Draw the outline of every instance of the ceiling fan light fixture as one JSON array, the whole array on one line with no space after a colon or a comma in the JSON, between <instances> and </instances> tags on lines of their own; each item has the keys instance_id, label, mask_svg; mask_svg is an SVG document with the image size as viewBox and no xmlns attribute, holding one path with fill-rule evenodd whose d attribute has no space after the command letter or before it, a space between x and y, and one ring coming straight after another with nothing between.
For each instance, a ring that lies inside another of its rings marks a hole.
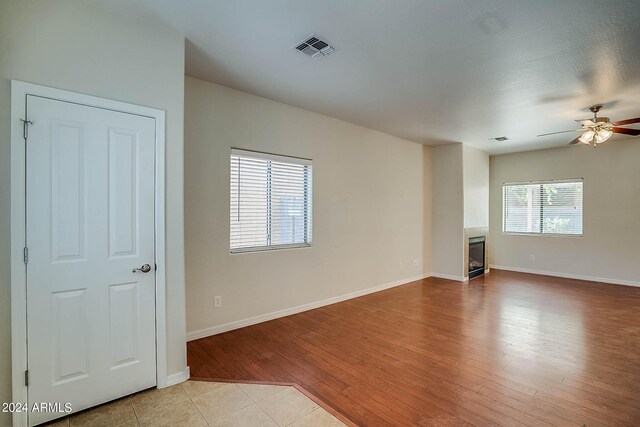
<instances>
[{"instance_id":1,"label":"ceiling fan light fixture","mask_svg":"<svg viewBox=\"0 0 640 427\"><path fill-rule=\"evenodd\" d=\"M584 144L589 144L593 141L595 134L594 130L588 129L590 130L587 130L580 136L579 141Z\"/></svg>"},{"instance_id":2,"label":"ceiling fan light fixture","mask_svg":"<svg viewBox=\"0 0 640 427\"><path fill-rule=\"evenodd\" d=\"M603 128L600 128L596 133L594 137L597 144L602 143L608 140L613 134L611 130Z\"/></svg>"}]
</instances>

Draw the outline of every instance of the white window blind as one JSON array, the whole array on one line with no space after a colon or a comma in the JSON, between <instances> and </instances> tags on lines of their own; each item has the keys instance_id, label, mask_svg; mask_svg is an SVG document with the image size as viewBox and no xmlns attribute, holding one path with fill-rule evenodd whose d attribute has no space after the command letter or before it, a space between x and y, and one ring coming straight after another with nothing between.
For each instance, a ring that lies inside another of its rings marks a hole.
<instances>
[{"instance_id":1,"label":"white window blind","mask_svg":"<svg viewBox=\"0 0 640 427\"><path fill-rule=\"evenodd\" d=\"M312 161L310 160L232 149L230 175L230 248L232 253L306 246L311 246Z\"/></svg>"},{"instance_id":2,"label":"white window blind","mask_svg":"<svg viewBox=\"0 0 640 427\"><path fill-rule=\"evenodd\" d=\"M569 180L528 183L511 183L503 185L503 231L510 233L549 234L583 235L583 180L579 179Z\"/></svg>"}]
</instances>

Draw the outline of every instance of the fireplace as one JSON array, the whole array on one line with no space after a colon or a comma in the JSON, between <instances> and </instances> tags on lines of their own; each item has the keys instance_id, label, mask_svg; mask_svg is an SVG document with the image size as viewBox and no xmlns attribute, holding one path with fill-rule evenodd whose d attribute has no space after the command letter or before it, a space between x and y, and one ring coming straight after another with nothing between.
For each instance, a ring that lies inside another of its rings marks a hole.
<instances>
[{"instance_id":1,"label":"fireplace","mask_svg":"<svg viewBox=\"0 0 640 427\"><path fill-rule=\"evenodd\" d=\"M485 236L475 237L469 238L468 261L468 277L471 278L484 274L485 270Z\"/></svg>"}]
</instances>

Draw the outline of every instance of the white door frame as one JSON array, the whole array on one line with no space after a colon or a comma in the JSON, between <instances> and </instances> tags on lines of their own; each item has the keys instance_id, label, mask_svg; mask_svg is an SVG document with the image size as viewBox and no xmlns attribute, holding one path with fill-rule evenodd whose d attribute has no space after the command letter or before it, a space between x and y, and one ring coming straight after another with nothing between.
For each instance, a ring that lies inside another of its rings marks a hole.
<instances>
[{"instance_id":1,"label":"white door frame","mask_svg":"<svg viewBox=\"0 0 640 427\"><path fill-rule=\"evenodd\" d=\"M26 221L25 142L23 136L23 122L20 120L25 118L27 95L31 95L143 116L155 119L155 262L157 266L155 283L156 291L156 364L157 388L168 386L166 354L165 250L165 111L47 87L19 81L12 80L11 85L11 294L12 402L17 403L27 403L27 390L24 379L24 373L27 369L27 300L26 295L27 273L23 251L26 244ZM13 420L14 426L27 426L28 419L27 413L14 413Z\"/></svg>"}]
</instances>

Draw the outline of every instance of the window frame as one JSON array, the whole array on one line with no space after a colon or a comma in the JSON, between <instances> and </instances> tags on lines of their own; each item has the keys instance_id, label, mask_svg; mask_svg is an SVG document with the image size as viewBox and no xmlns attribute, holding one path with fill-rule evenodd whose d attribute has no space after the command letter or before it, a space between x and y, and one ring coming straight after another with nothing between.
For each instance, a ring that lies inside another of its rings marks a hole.
<instances>
[{"instance_id":1,"label":"window frame","mask_svg":"<svg viewBox=\"0 0 640 427\"><path fill-rule=\"evenodd\" d=\"M255 150L242 149L232 147L229 156L229 178L231 178L231 160L233 155L240 156L251 157L263 160L271 161L280 163L301 165L309 168L309 173L304 176L305 182L304 191L309 194L304 197L304 209L307 216L307 222L304 233L307 237L305 242L297 243L271 244L267 245L235 248L231 248L231 222L229 222L229 250L231 255L234 255L292 249L309 248L313 247L313 235L312 231L313 227L313 160L305 158L293 156L268 153ZM231 191L229 185L229 218L231 215ZM272 224L266 225L270 228ZM269 189L269 193L273 190Z\"/></svg>"},{"instance_id":2,"label":"window frame","mask_svg":"<svg viewBox=\"0 0 640 427\"><path fill-rule=\"evenodd\" d=\"M580 238L584 237L585 226L584 221L584 178L569 178L567 179L541 180L529 181L504 182L501 187L501 191L502 205L501 209L502 217L502 222L501 231L503 235L525 236L548 237ZM546 233L542 230L544 229L542 222L543 218L541 206L541 217L540 232L522 232L506 231L505 210L505 187L509 186L524 185L533 185L556 184L560 183L582 183L582 231L580 234L560 233Z\"/></svg>"}]
</instances>

